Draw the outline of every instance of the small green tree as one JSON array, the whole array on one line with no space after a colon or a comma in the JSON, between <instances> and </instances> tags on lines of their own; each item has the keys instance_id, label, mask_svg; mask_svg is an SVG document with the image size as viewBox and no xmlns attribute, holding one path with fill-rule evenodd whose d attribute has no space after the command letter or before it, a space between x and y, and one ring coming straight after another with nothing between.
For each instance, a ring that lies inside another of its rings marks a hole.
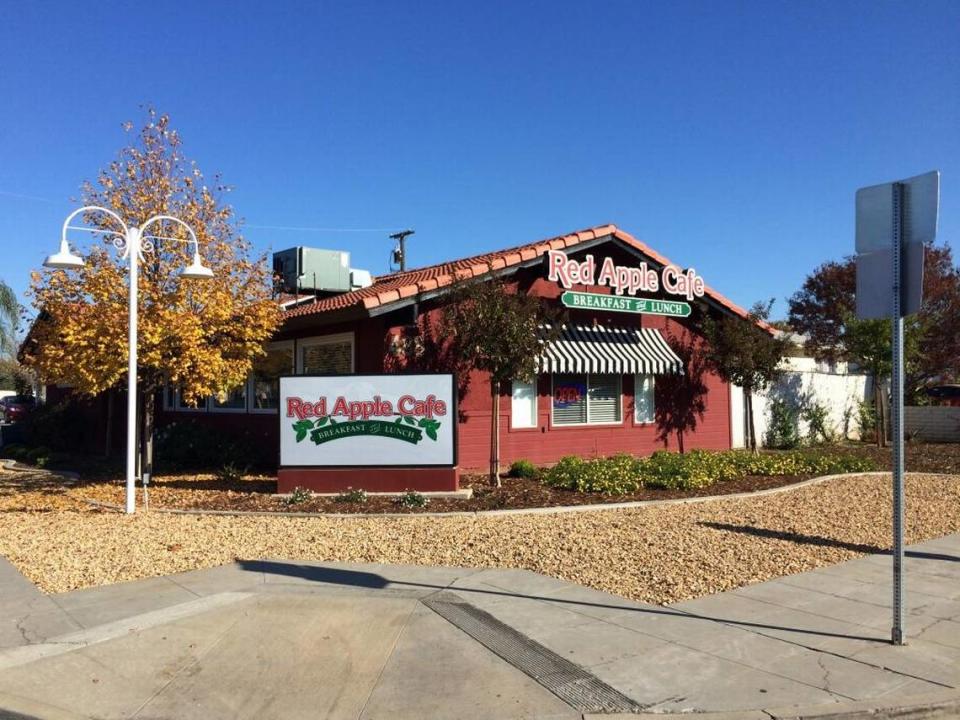
<instances>
[{"instance_id":1,"label":"small green tree","mask_svg":"<svg viewBox=\"0 0 960 720\"><path fill-rule=\"evenodd\" d=\"M15 337L20 311L20 306L17 299L16 294L12 288L0 280L0 357L10 357L16 353L16 342Z\"/></svg>"},{"instance_id":2,"label":"small green tree","mask_svg":"<svg viewBox=\"0 0 960 720\"><path fill-rule=\"evenodd\" d=\"M546 346L558 337L562 323L562 316L539 299L508 287L500 279L483 281L461 281L452 291L451 300L444 308L441 320L442 333L450 341L451 353L464 367L489 373L492 402L489 478L492 485L500 486L499 433L499 404L501 385L514 379L528 381L536 377L538 359Z\"/></svg>"},{"instance_id":3,"label":"small green tree","mask_svg":"<svg viewBox=\"0 0 960 720\"><path fill-rule=\"evenodd\" d=\"M752 400L753 392L767 389L780 375L780 364L789 347L789 339L785 336L778 336L761 326L768 320L773 302L772 298L768 303L756 303L749 313L748 321L734 315L725 315L718 319L706 315L703 321L703 332L707 345L704 351L708 362L721 378L728 382L742 387L744 391L748 433L747 444L756 453L757 445Z\"/></svg>"}]
</instances>

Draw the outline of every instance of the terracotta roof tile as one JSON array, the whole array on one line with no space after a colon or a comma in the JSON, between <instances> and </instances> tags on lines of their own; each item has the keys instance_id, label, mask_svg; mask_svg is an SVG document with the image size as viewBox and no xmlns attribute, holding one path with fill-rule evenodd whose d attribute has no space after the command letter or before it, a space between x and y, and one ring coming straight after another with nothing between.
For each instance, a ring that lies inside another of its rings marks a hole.
<instances>
[{"instance_id":1,"label":"terracotta roof tile","mask_svg":"<svg viewBox=\"0 0 960 720\"><path fill-rule=\"evenodd\" d=\"M392 273L377 277L371 286L350 292L291 307L282 314L284 318L312 315L353 307L371 309L452 284L454 277L469 278L514 265L544 255L550 249L571 248L583 242L610 235L635 248L661 265L671 264L669 259L614 225L608 224L524 245L408 271ZM735 314L748 319L748 312L708 286L705 291L709 297ZM760 323L765 329L773 330L767 323Z\"/></svg>"}]
</instances>

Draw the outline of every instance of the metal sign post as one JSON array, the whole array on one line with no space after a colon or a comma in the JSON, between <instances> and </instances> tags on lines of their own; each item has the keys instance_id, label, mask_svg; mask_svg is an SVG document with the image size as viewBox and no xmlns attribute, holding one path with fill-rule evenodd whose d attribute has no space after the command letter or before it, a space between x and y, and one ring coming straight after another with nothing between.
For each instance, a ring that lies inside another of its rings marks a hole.
<instances>
[{"instance_id":1,"label":"metal sign post","mask_svg":"<svg viewBox=\"0 0 960 720\"><path fill-rule=\"evenodd\" d=\"M860 189L856 195L856 316L861 319L892 319L891 421L893 500L893 610L891 642L903 646L905 637L904 618L904 389L904 317L919 311L922 302L924 243L933 242L937 229L939 202L939 172L935 171L917 177Z\"/></svg>"},{"instance_id":2,"label":"metal sign post","mask_svg":"<svg viewBox=\"0 0 960 720\"><path fill-rule=\"evenodd\" d=\"M903 381L903 350L902 283L903 210L904 188L901 183L893 183L892 254L893 295L892 308L892 356L891 393L893 501L893 618L891 640L894 645L904 645L903 571L904 507L903 408L904 404Z\"/></svg>"}]
</instances>

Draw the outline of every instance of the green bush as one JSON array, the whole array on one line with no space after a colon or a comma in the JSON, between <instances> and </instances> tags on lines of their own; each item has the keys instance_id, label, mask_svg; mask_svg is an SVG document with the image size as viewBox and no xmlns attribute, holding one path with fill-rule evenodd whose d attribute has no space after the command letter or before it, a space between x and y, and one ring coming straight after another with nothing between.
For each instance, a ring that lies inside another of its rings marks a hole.
<instances>
[{"instance_id":1,"label":"green bush","mask_svg":"<svg viewBox=\"0 0 960 720\"><path fill-rule=\"evenodd\" d=\"M45 446L37 446L28 450L25 455L25 460L31 463L36 464L41 467L45 465L52 453L51 449Z\"/></svg>"},{"instance_id":2,"label":"green bush","mask_svg":"<svg viewBox=\"0 0 960 720\"><path fill-rule=\"evenodd\" d=\"M801 412L801 416L807 423L808 428L807 441L812 444L835 442L837 433L835 429L830 423L829 410L826 405L814 400L806 403Z\"/></svg>"},{"instance_id":3,"label":"green bush","mask_svg":"<svg viewBox=\"0 0 960 720\"><path fill-rule=\"evenodd\" d=\"M744 449L718 452L694 450L686 454L658 451L646 458L639 459L626 455L586 460L573 456L565 457L544 473L543 482L550 486L585 492L597 492L607 494L625 494L647 487L674 490L691 490L747 476L821 475L870 471L877 468L871 459L851 455L809 450L754 454Z\"/></svg>"},{"instance_id":4,"label":"green bush","mask_svg":"<svg viewBox=\"0 0 960 720\"><path fill-rule=\"evenodd\" d=\"M537 468L530 460L524 459L519 459L511 464L509 474L511 477L524 478L533 478L537 476L538 472Z\"/></svg>"},{"instance_id":5,"label":"green bush","mask_svg":"<svg viewBox=\"0 0 960 720\"><path fill-rule=\"evenodd\" d=\"M242 467L230 462L223 465L217 470L215 474L218 479L224 482L232 483L241 481L249 470L249 467Z\"/></svg>"},{"instance_id":6,"label":"green bush","mask_svg":"<svg viewBox=\"0 0 960 720\"><path fill-rule=\"evenodd\" d=\"M27 452L28 452L27 448L19 444L9 444L11 445L6 445L0 448L0 456L19 461L24 460Z\"/></svg>"},{"instance_id":7,"label":"green bush","mask_svg":"<svg viewBox=\"0 0 960 720\"><path fill-rule=\"evenodd\" d=\"M765 437L765 445L772 448L787 449L798 448L801 442L799 427L800 410L792 403L780 398L771 400L769 407L770 418Z\"/></svg>"},{"instance_id":8,"label":"green bush","mask_svg":"<svg viewBox=\"0 0 960 720\"><path fill-rule=\"evenodd\" d=\"M415 491L408 491L394 499L394 503L403 507L412 508L424 508L428 505L429 501L423 494Z\"/></svg>"},{"instance_id":9,"label":"green bush","mask_svg":"<svg viewBox=\"0 0 960 720\"><path fill-rule=\"evenodd\" d=\"M287 505L296 505L304 503L308 501L312 498L313 494L310 490L298 486L294 488L287 498L282 501Z\"/></svg>"},{"instance_id":10,"label":"green bush","mask_svg":"<svg viewBox=\"0 0 960 720\"><path fill-rule=\"evenodd\" d=\"M347 490L335 496L333 501L340 503L365 503L367 500L367 493L362 489L356 489L348 488Z\"/></svg>"},{"instance_id":11,"label":"green bush","mask_svg":"<svg viewBox=\"0 0 960 720\"><path fill-rule=\"evenodd\" d=\"M575 456L566 456L544 473L544 483L550 486L570 489L582 492L597 492L605 494L624 494L639 490L643 485L637 470L638 460L630 455L622 454L607 458L598 458L587 461Z\"/></svg>"},{"instance_id":12,"label":"green bush","mask_svg":"<svg viewBox=\"0 0 960 720\"><path fill-rule=\"evenodd\" d=\"M155 459L156 471L176 471L190 469L212 469L226 466L245 467L263 465L262 451L266 444L242 433L230 433L191 419L173 422L157 430L155 436Z\"/></svg>"}]
</instances>

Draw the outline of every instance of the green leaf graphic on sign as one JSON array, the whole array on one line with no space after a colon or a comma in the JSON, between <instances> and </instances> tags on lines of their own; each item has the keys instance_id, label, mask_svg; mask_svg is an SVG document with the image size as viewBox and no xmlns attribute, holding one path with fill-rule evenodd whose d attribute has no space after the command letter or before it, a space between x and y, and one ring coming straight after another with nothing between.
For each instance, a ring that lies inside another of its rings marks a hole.
<instances>
[{"instance_id":1,"label":"green leaf graphic on sign","mask_svg":"<svg viewBox=\"0 0 960 720\"><path fill-rule=\"evenodd\" d=\"M431 439L435 441L437 440L437 431L436 427L432 426L428 426L425 430L425 434Z\"/></svg>"},{"instance_id":2,"label":"green leaf graphic on sign","mask_svg":"<svg viewBox=\"0 0 960 720\"><path fill-rule=\"evenodd\" d=\"M403 420L403 416L398 416L394 422L396 423L394 424L401 424Z\"/></svg>"},{"instance_id":3,"label":"green leaf graphic on sign","mask_svg":"<svg viewBox=\"0 0 960 720\"><path fill-rule=\"evenodd\" d=\"M321 416L316 422L316 427L321 427L327 423L330 418L327 416Z\"/></svg>"},{"instance_id":4,"label":"green leaf graphic on sign","mask_svg":"<svg viewBox=\"0 0 960 720\"><path fill-rule=\"evenodd\" d=\"M313 426L313 422L309 420L302 420L293 424L292 427L296 432L296 442L301 442L306 437L307 433Z\"/></svg>"},{"instance_id":5,"label":"green leaf graphic on sign","mask_svg":"<svg viewBox=\"0 0 960 720\"><path fill-rule=\"evenodd\" d=\"M408 424L411 425L416 425L416 422L412 417L408 416L403 416L404 421Z\"/></svg>"}]
</instances>

